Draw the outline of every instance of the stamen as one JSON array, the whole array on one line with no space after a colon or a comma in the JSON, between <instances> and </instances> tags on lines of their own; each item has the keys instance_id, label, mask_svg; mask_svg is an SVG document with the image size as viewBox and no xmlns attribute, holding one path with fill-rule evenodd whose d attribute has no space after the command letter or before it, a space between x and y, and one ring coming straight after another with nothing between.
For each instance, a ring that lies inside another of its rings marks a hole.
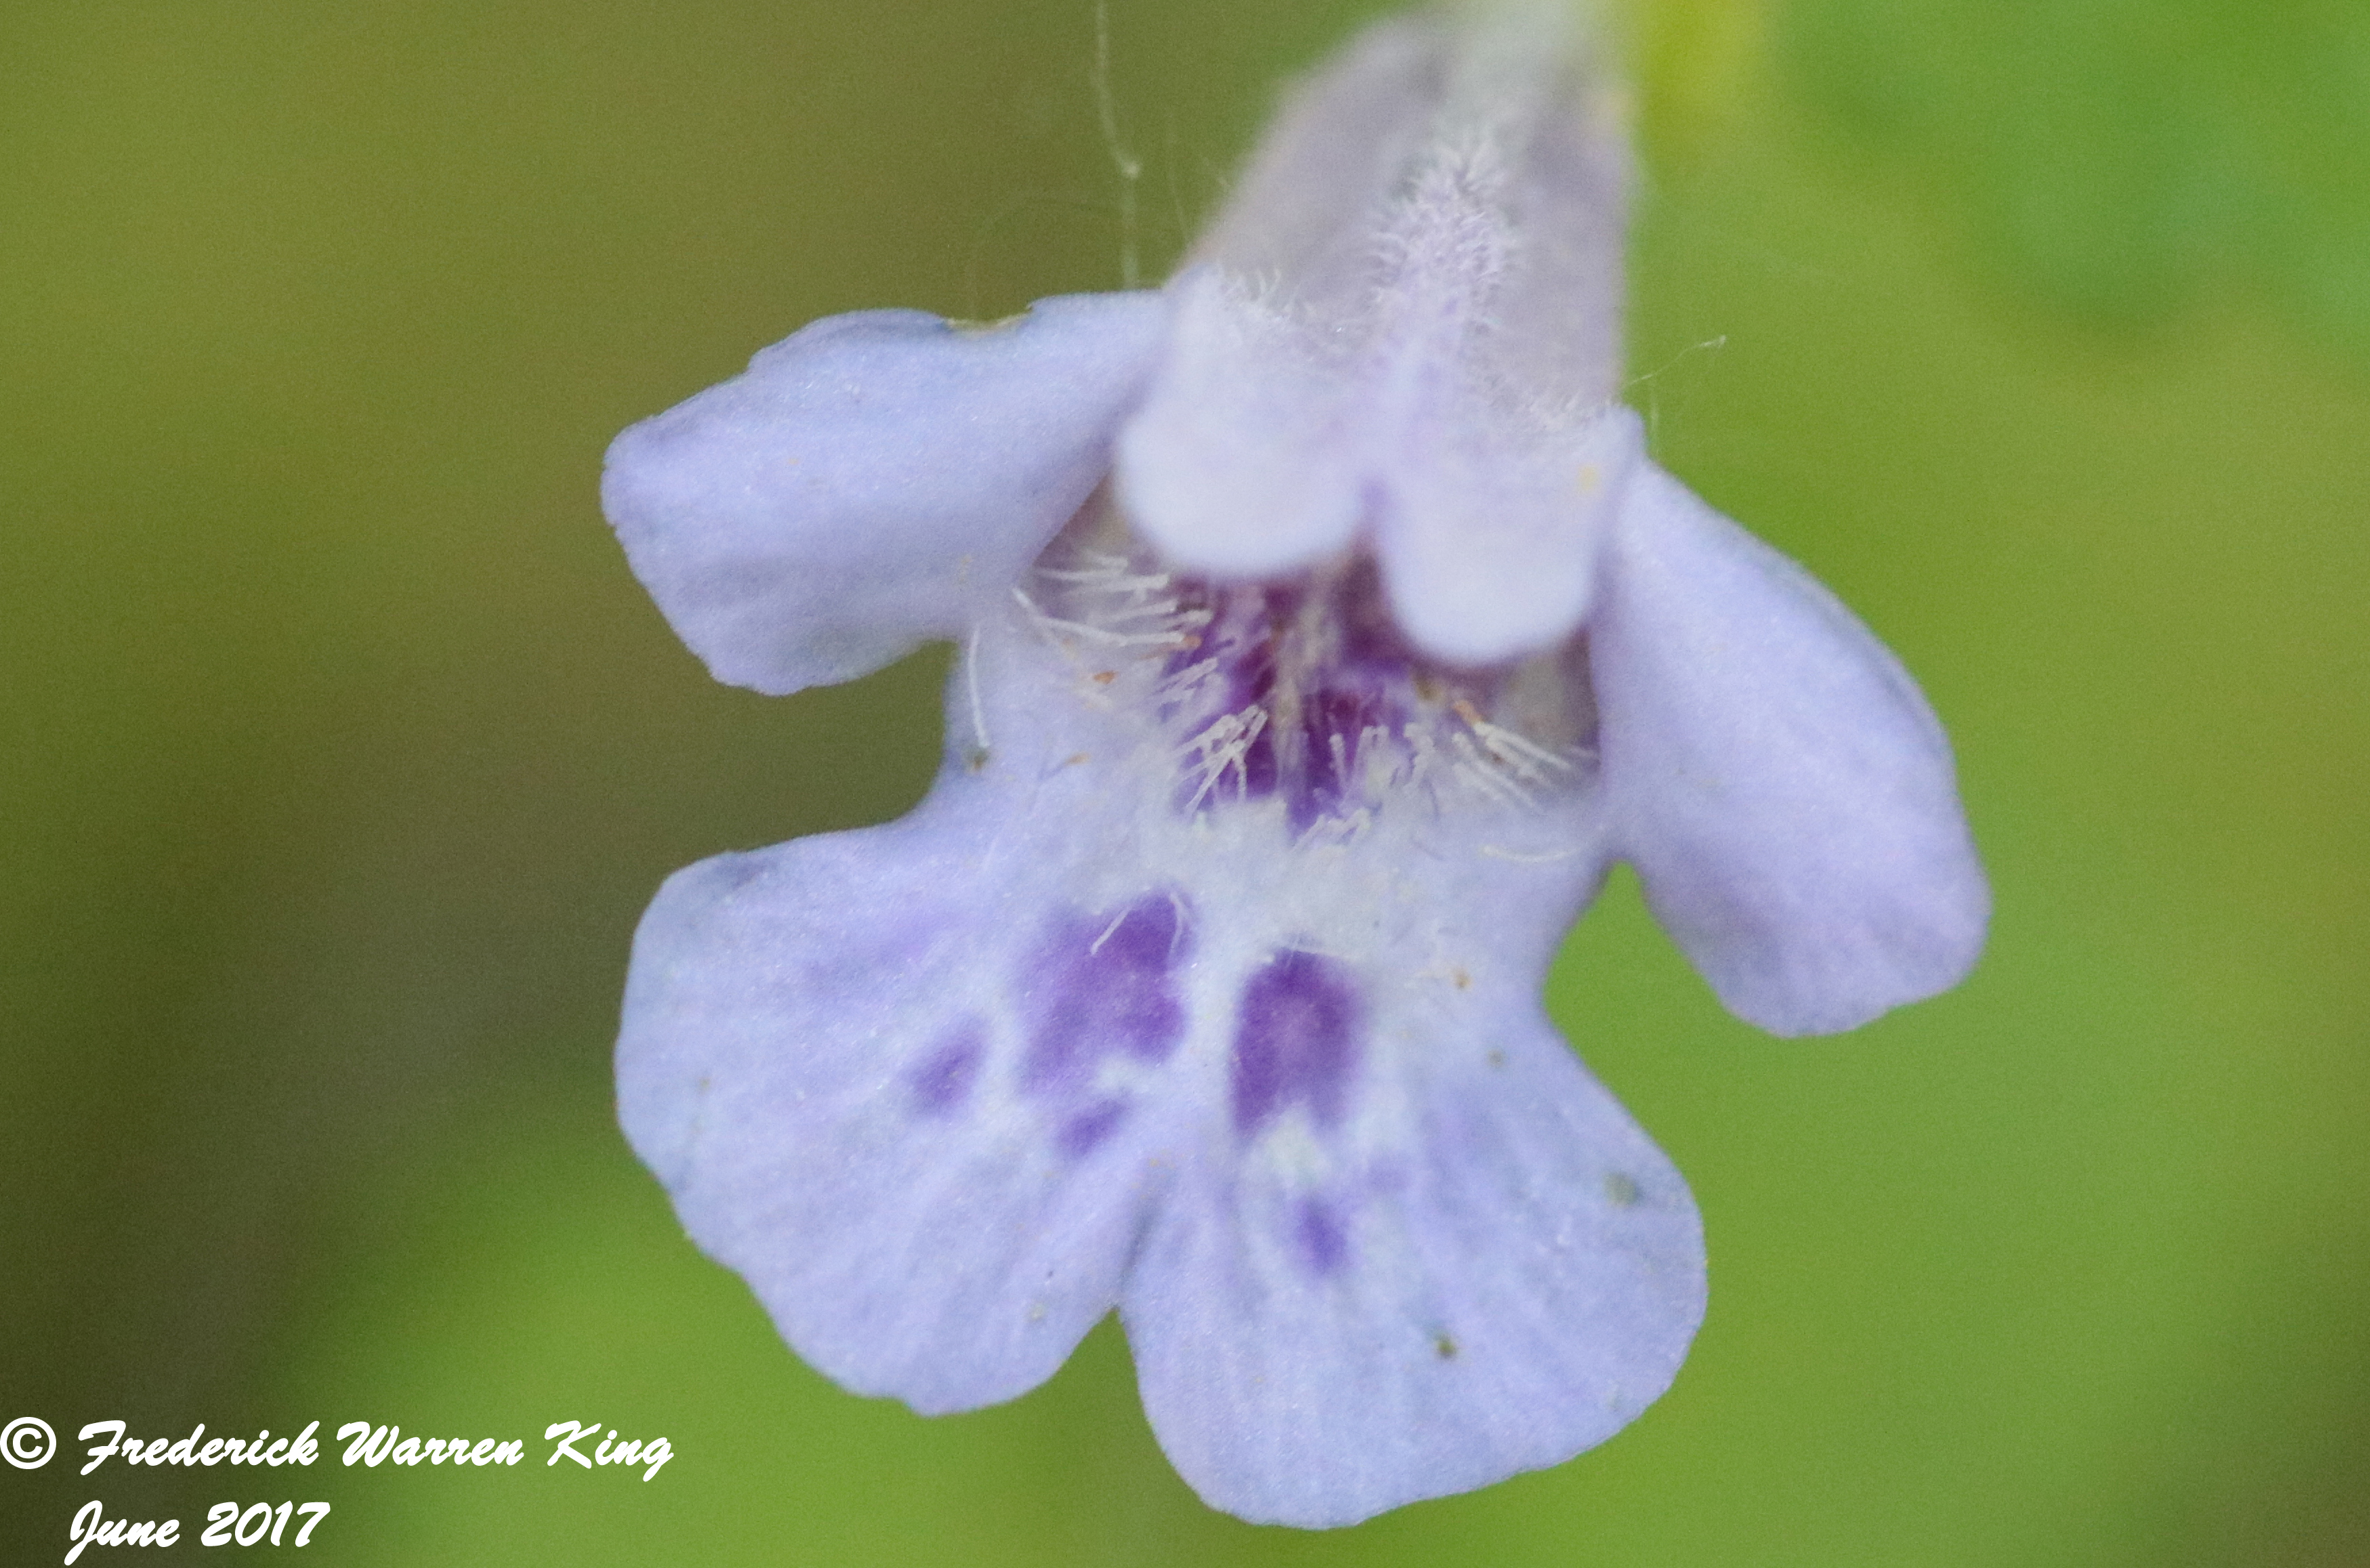
<instances>
[{"instance_id":1,"label":"stamen","mask_svg":"<svg viewBox=\"0 0 2370 1568\"><path fill-rule=\"evenodd\" d=\"M1113 647L1188 648L1195 645L1195 640L1184 630L1132 633L1117 631L1087 623L1051 616L1040 608L1022 589L1015 587L1012 594L1041 630L1051 636L1058 634Z\"/></svg>"},{"instance_id":2,"label":"stamen","mask_svg":"<svg viewBox=\"0 0 2370 1568\"><path fill-rule=\"evenodd\" d=\"M1518 852L1485 843L1478 850L1483 857L1521 864L1549 864L1576 858L1589 851L1582 846L1542 853Z\"/></svg>"},{"instance_id":3,"label":"stamen","mask_svg":"<svg viewBox=\"0 0 2370 1568\"><path fill-rule=\"evenodd\" d=\"M1221 715L1179 750L1196 754L1192 764L1202 771L1201 782L1185 806L1188 813L1197 809L1231 767L1237 771L1242 791L1248 795L1248 780L1246 762L1251 744L1266 727L1269 716L1265 709L1255 704L1239 712Z\"/></svg>"},{"instance_id":4,"label":"stamen","mask_svg":"<svg viewBox=\"0 0 2370 1568\"><path fill-rule=\"evenodd\" d=\"M1458 761L1458 776L1504 803L1528 808L1536 805L1536 799L1521 781L1507 777L1505 772L1482 752L1470 734L1459 733L1449 737L1449 744Z\"/></svg>"},{"instance_id":5,"label":"stamen","mask_svg":"<svg viewBox=\"0 0 2370 1568\"><path fill-rule=\"evenodd\" d=\"M965 674L977 751L984 755L992 750L985 718L980 683L979 660L982 628L974 625L965 655Z\"/></svg>"},{"instance_id":6,"label":"stamen","mask_svg":"<svg viewBox=\"0 0 2370 1568\"><path fill-rule=\"evenodd\" d=\"M1088 947L1089 955L1099 953L1104 945L1127 919L1130 911L1123 907Z\"/></svg>"},{"instance_id":7,"label":"stamen","mask_svg":"<svg viewBox=\"0 0 2370 1568\"><path fill-rule=\"evenodd\" d=\"M1197 695L1221 669L1221 661L1214 657L1198 662L1180 671L1163 676L1155 695L1164 706L1180 704Z\"/></svg>"},{"instance_id":8,"label":"stamen","mask_svg":"<svg viewBox=\"0 0 2370 1568\"><path fill-rule=\"evenodd\" d=\"M1570 774L1575 765L1573 758L1539 745L1513 731L1483 719L1468 699L1458 698L1453 709L1466 722L1487 751L1527 782L1547 784L1554 775Z\"/></svg>"}]
</instances>

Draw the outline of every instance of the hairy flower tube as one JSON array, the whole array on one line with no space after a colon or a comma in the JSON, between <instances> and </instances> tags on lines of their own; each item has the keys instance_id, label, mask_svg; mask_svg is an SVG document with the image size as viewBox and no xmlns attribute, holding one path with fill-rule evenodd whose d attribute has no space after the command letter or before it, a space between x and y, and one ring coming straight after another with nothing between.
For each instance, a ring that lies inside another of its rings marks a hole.
<instances>
[{"instance_id":1,"label":"hairy flower tube","mask_svg":"<svg viewBox=\"0 0 2370 1568\"><path fill-rule=\"evenodd\" d=\"M746 1277L792 1347L843 1386L938 1413L1007 1401L1039 1384L1116 1307L1160 1444L1202 1498L1246 1518L1321 1528L1559 1462L1619 1431L1673 1382L1705 1307L1701 1223L1683 1179L1556 1032L1539 996L1550 955L1616 859L1634 865L1654 914L1733 1012L1779 1034L1842 1030L1957 982L1978 951L1988 908L1942 732L1900 665L1828 593L1656 467L1617 392L1627 145L1592 63L1545 11L1383 23L1296 90L1212 230L1163 291L1058 298L986 328L891 310L823 320L757 355L746 373L625 432L610 451L603 499L637 574L718 678L775 694L864 674L931 638L955 641L944 767L925 803L897 824L708 859L668 881L637 935L617 1055L621 1120L700 1247Z\"/></svg>"}]
</instances>

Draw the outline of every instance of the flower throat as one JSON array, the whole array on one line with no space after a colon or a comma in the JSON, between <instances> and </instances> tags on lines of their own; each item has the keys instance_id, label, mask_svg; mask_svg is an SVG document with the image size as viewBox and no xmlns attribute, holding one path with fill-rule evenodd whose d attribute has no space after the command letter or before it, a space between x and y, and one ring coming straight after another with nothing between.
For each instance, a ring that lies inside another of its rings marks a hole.
<instances>
[{"instance_id":1,"label":"flower throat","mask_svg":"<svg viewBox=\"0 0 2370 1568\"><path fill-rule=\"evenodd\" d=\"M1077 671L1077 695L1089 705L1145 714L1173 757L1175 809L1189 815L1280 800L1290 835L1353 836L1392 801L1417 799L1432 809L1535 806L1545 795L1584 788L1593 775L1595 717L1582 647L1577 643L1519 662L1481 669L1457 669L1423 655L1397 628L1375 562L1359 552L1282 581L1222 582L1167 570L1107 512L1056 539L1017 595L1037 630Z\"/></svg>"}]
</instances>

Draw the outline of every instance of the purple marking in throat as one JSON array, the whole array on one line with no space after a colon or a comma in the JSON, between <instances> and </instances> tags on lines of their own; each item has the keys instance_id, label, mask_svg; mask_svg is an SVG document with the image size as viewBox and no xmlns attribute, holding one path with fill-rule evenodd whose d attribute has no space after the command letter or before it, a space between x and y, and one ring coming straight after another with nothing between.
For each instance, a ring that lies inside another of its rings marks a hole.
<instances>
[{"instance_id":1,"label":"purple marking in throat","mask_svg":"<svg viewBox=\"0 0 2370 1568\"><path fill-rule=\"evenodd\" d=\"M1105 1057L1122 1056L1155 1066L1171 1055L1184 1032L1186 1015L1171 984L1173 970L1191 951L1179 898L1162 891L1145 896L1117 915L1058 917L1028 976L1037 1007L1021 1079L1024 1089L1041 1097L1071 1098L1093 1090L1096 1066Z\"/></svg>"},{"instance_id":2,"label":"purple marking in throat","mask_svg":"<svg viewBox=\"0 0 2370 1568\"><path fill-rule=\"evenodd\" d=\"M986 1030L982 1020L969 1019L950 1032L910 1074L908 1081L916 1108L926 1115L943 1115L959 1107L972 1092L986 1046Z\"/></svg>"},{"instance_id":3,"label":"purple marking in throat","mask_svg":"<svg viewBox=\"0 0 2370 1568\"><path fill-rule=\"evenodd\" d=\"M1339 1272L1348 1256L1348 1237L1342 1221L1323 1200L1312 1197L1303 1200L1297 1213L1296 1239L1310 1271L1320 1277L1329 1277Z\"/></svg>"},{"instance_id":4,"label":"purple marking in throat","mask_svg":"<svg viewBox=\"0 0 2370 1568\"><path fill-rule=\"evenodd\" d=\"M1166 714L1187 738L1257 709L1260 725L1213 781L1198 759L1180 780L1178 804L1202 808L1283 794L1291 830L1298 835L1325 816L1353 807L1360 753L1375 732L1397 741L1420 709L1414 689L1419 679L1444 675L1404 640L1391 618L1378 575L1370 561L1348 572L1318 582L1220 585L1189 580L1179 585L1179 605L1210 617L1191 645L1171 657L1164 674L1176 680L1208 661L1216 666Z\"/></svg>"},{"instance_id":5,"label":"purple marking in throat","mask_svg":"<svg viewBox=\"0 0 2370 1568\"><path fill-rule=\"evenodd\" d=\"M1276 955L1247 982L1240 1003L1232 1065L1232 1113L1237 1132L1248 1138L1295 1104L1306 1109L1321 1129L1337 1125L1343 1111L1348 1085L1358 1066L1363 1008L1349 969L1333 959L1289 949Z\"/></svg>"}]
</instances>

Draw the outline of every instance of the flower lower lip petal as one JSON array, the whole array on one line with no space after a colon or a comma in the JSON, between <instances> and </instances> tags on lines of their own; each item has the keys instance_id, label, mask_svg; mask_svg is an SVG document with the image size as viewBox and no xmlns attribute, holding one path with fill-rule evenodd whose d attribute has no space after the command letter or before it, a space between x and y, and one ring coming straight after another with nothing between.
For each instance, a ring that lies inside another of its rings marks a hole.
<instances>
[{"instance_id":1,"label":"flower lower lip petal","mask_svg":"<svg viewBox=\"0 0 2370 1568\"><path fill-rule=\"evenodd\" d=\"M641 925L618 1051L620 1113L638 1152L665 1179L687 1229L707 1251L742 1273L799 1353L851 1389L896 1397L928 1413L1012 1399L1043 1380L1119 1298L1133 1242L1162 1187L1175 1101L1142 1096L1176 1024L1166 973L1125 929L1093 953L1094 927L1072 911L1034 928L999 928L992 911L1002 890L949 875L943 840L902 825L817 838L699 864L671 879Z\"/></svg>"},{"instance_id":2,"label":"flower lower lip petal","mask_svg":"<svg viewBox=\"0 0 2370 1568\"><path fill-rule=\"evenodd\" d=\"M1298 1168L1204 1161L1186 1170L1161 1205L1129 1282L1123 1311L1151 1420L1168 1455L1207 1501L1251 1520L1324 1528L1561 1460L1614 1435L1670 1385L1701 1318L1705 1298L1700 1222L1679 1174L1542 1022L1510 1012L1486 1020L1495 1050L1409 1068L1407 1101L1421 1108L1407 1142L1311 1179Z\"/></svg>"}]
</instances>

